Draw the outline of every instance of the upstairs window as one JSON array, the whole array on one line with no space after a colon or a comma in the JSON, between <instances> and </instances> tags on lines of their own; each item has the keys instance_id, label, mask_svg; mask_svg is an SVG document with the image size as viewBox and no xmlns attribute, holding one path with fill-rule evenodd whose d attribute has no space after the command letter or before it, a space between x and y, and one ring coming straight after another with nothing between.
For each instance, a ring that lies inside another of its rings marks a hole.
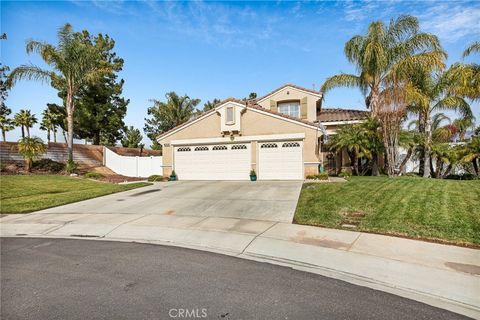
<instances>
[{"instance_id":1,"label":"upstairs window","mask_svg":"<svg viewBox=\"0 0 480 320\"><path fill-rule=\"evenodd\" d=\"M290 102L284 102L278 103L278 112L292 117L299 118L300 118L300 102L298 101L292 101Z\"/></svg>"},{"instance_id":2,"label":"upstairs window","mask_svg":"<svg viewBox=\"0 0 480 320\"><path fill-rule=\"evenodd\" d=\"M235 124L234 113L234 108L232 107L227 107L226 110L225 120L225 124L230 125L231 125Z\"/></svg>"}]
</instances>

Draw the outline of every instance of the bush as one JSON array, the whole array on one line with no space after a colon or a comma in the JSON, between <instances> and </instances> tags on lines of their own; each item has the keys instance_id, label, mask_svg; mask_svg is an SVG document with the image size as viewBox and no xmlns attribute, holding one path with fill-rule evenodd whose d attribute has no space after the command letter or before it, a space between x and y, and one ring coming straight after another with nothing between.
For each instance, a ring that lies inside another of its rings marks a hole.
<instances>
[{"instance_id":1,"label":"bush","mask_svg":"<svg viewBox=\"0 0 480 320\"><path fill-rule=\"evenodd\" d=\"M317 179L320 180L328 180L328 174L324 172L323 173L319 173L317 176Z\"/></svg>"},{"instance_id":2,"label":"bush","mask_svg":"<svg viewBox=\"0 0 480 320\"><path fill-rule=\"evenodd\" d=\"M33 169L41 171L44 171L54 173L58 173L64 170L66 166L62 163L49 159L41 159L33 162Z\"/></svg>"},{"instance_id":3,"label":"bush","mask_svg":"<svg viewBox=\"0 0 480 320\"><path fill-rule=\"evenodd\" d=\"M343 171L339 173L339 176L344 178L348 178L352 176L353 175L349 172Z\"/></svg>"},{"instance_id":4,"label":"bush","mask_svg":"<svg viewBox=\"0 0 480 320\"><path fill-rule=\"evenodd\" d=\"M160 175L152 175L148 177L148 181L151 182L159 182L164 181L164 177Z\"/></svg>"},{"instance_id":5,"label":"bush","mask_svg":"<svg viewBox=\"0 0 480 320\"><path fill-rule=\"evenodd\" d=\"M106 177L102 174L97 172L87 172L84 176L85 178L94 179L100 179Z\"/></svg>"},{"instance_id":6,"label":"bush","mask_svg":"<svg viewBox=\"0 0 480 320\"><path fill-rule=\"evenodd\" d=\"M67 173L72 174L70 173L75 173L78 169L78 164L76 163L72 160L67 160L66 164L65 165L65 169Z\"/></svg>"},{"instance_id":7,"label":"bush","mask_svg":"<svg viewBox=\"0 0 480 320\"><path fill-rule=\"evenodd\" d=\"M479 178L475 175L470 173L464 173L463 175L451 174L445 177L445 179L458 180L474 180Z\"/></svg>"},{"instance_id":8,"label":"bush","mask_svg":"<svg viewBox=\"0 0 480 320\"><path fill-rule=\"evenodd\" d=\"M256 176L256 174L255 170L252 169L250 172L250 176Z\"/></svg>"},{"instance_id":9,"label":"bush","mask_svg":"<svg viewBox=\"0 0 480 320\"><path fill-rule=\"evenodd\" d=\"M311 180L328 180L328 174L324 172L325 173L320 173L316 175L308 175L306 178L306 179Z\"/></svg>"}]
</instances>

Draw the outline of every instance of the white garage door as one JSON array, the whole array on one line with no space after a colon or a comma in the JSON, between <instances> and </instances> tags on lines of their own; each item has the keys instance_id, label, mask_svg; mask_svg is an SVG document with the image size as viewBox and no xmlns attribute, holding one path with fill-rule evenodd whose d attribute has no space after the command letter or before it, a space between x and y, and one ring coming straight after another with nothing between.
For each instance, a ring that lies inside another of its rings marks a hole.
<instances>
[{"instance_id":1,"label":"white garage door","mask_svg":"<svg viewBox=\"0 0 480 320\"><path fill-rule=\"evenodd\" d=\"M179 180L248 180L251 167L251 152L250 143L244 143L242 144L228 144L187 146L177 147L174 148L174 168Z\"/></svg>"},{"instance_id":2,"label":"white garage door","mask_svg":"<svg viewBox=\"0 0 480 320\"><path fill-rule=\"evenodd\" d=\"M271 142L259 143L259 161L258 178L262 180L299 180L303 179L303 143L300 141L288 141L283 142Z\"/></svg>"}]
</instances>

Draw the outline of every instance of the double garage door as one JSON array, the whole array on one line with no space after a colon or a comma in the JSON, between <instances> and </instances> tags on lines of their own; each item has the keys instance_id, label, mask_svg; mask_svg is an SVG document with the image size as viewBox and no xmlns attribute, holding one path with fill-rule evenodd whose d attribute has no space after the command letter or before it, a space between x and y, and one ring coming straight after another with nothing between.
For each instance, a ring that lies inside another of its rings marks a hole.
<instances>
[{"instance_id":1,"label":"double garage door","mask_svg":"<svg viewBox=\"0 0 480 320\"><path fill-rule=\"evenodd\" d=\"M258 165L257 178L263 180L298 180L303 179L303 145L301 141L286 141L284 142L259 142L257 145L257 154L252 156L251 143L222 144L202 145L180 146L174 148L174 168L179 179L184 180L248 180L250 171L252 167L252 158L257 159Z\"/></svg>"}]
</instances>

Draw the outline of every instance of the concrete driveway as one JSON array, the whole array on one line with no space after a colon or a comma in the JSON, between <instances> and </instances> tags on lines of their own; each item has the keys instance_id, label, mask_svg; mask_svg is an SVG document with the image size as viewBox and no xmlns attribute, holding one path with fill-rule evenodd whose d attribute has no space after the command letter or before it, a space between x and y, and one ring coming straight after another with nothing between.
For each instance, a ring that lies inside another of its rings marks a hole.
<instances>
[{"instance_id":1,"label":"concrete driveway","mask_svg":"<svg viewBox=\"0 0 480 320\"><path fill-rule=\"evenodd\" d=\"M40 211L44 213L123 213L200 216L211 217L226 217L272 221L291 222L294 214L302 185L302 181L258 181L254 183L249 181L180 181L174 182L156 183L152 186L137 189Z\"/></svg>"}]
</instances>

